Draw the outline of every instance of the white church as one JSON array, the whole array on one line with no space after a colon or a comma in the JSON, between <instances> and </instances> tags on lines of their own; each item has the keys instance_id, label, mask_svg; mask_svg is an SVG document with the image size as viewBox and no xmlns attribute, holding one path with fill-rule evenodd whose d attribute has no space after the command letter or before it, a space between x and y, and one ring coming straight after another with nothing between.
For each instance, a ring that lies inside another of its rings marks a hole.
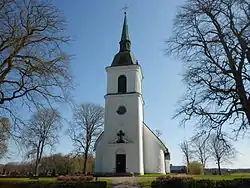
<instances>
[{"instance_id":1,"label":"white church","mask_svg":"<svg viewBox=\"0 0 250 188\"><path fill-rule=\"evenodd\" d=\"M126 12L125 14L119 51L115 56L111 65L111 66L106 67L107 77L107 93L105 96L105 111L104 130L97 140L95 144L96 157L95 162L95 173L118 173L123 174L132 172L135 174L156 173L163 174L170 173L170 154L167 147L164 144L152 131L144 122L144 103L142 95L142 83L143 77L141 68L131 51L131 42L129 38Z\"/></svg>"}]
</instances>

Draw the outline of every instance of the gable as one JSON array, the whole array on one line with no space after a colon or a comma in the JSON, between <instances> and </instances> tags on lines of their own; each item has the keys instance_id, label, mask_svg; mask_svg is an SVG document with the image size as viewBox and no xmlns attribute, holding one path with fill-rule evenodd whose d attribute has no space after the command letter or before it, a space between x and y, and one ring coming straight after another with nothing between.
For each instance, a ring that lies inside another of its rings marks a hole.
<instances>
[{"instance_id":1,"label":"gable","mask_svg":"<svg viewBox=\"0 0 250 188\"><path fill-rule=\"evenodd\" d=\"M143 125L144 123L144 128L147 128L145 129L150 130L148 131L152 133L151 134L153 137L163 150L165 154L166 153L169 153L168 149L158 136L156 136L156 135L149 127L149 125L148 127L144 121Z\"/></svg>"},{"instance_id":2,"label":"gable","mask_svg":"<svg viewBox=\"0 0 250 188\"><path fill-rule=\"evenodd\" d=\"M165 153L169 153L168 148L166 146L158 136L156 136L156 135L149 127L145 122L143 122L144 128L145 128L151 132L151 134L156 141L158 143ZM96 141L94 145L94 151L95 151L97 146L101 139L104 133L104 130L99 136Z\"/></svg>"}]
</instances>

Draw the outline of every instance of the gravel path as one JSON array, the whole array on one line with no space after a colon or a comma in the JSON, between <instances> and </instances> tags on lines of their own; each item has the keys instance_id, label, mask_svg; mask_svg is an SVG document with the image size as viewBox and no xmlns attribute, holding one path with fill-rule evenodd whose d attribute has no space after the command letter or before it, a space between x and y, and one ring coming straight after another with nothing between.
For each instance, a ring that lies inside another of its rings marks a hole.
<instances>
[{"instance_id":1,"label":"gravel path","mask_svg":"<svg viewBox=\"0 0 250 188\"><path fill-rule=\"evenodd\" d=\"M141 187L137 182L135 177L114 177L110 178L110 179L112 183L111 187L114 188L137 188Z\"/></svg>"}]
</instances>

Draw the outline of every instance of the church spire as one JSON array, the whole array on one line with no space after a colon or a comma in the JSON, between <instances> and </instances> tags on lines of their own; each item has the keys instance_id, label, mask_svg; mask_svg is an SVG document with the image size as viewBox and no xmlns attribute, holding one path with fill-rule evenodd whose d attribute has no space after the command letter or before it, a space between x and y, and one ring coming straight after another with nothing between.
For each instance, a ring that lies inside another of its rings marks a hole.
<instances>
[{"instance_id":1,"label":"church spire","mask_svg":"<svg viewBox=\"0 0 250 188\"><path fill-rule=\"evenodd\" d=\"M129 37L128 28L127 19L127 15L125 11L124 13L124 20L122 32L120 44L120 52L125 51L130 51L130 47L131 43Z\"/></svg>"},{"instance_id":2,"label":"church spire","mask_svg":"<svg viewBox=\"0 0 250 188\"><path fill-rule=\"evenodd\" d=\"M124 15L124 20L122 32L121 41L128 40L129 41L128 27L127 20L127 14L125 11L124 13L125 17Z\"/></svg>"},{"instance_id":3,"label":"church spire","mask_svg":"<svg viewBox=\"0 0 250 188\"><path fill-rule=\"evenodd\" d=\"M112 66L122 66L133 65L137 65L138 63L135 58L131 51L131 42L130 42L128 29L127 18L126 12L125 12L123 25L121 39L119 43L120 45L120 49L118 53L115 56L111 65Z\"/></svg>"}]
</instances>

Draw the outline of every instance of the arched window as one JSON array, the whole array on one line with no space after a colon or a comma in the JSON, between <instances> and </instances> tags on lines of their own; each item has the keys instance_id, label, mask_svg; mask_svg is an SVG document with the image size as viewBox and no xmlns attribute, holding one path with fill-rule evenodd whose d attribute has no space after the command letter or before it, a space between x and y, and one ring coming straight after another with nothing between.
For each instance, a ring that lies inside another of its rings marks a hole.
<instances>
[{"instance_id":1,"label":"arched window","mask_svg":"<svg viewBox=\"0 0 250 188\"><path fill-rule=\"evenodd\" d=\"M121 75L120 77L119 75L118 82L118 93L126 93L127 91L127 79L125 75Z\"/></svg>"}]
</instances>

